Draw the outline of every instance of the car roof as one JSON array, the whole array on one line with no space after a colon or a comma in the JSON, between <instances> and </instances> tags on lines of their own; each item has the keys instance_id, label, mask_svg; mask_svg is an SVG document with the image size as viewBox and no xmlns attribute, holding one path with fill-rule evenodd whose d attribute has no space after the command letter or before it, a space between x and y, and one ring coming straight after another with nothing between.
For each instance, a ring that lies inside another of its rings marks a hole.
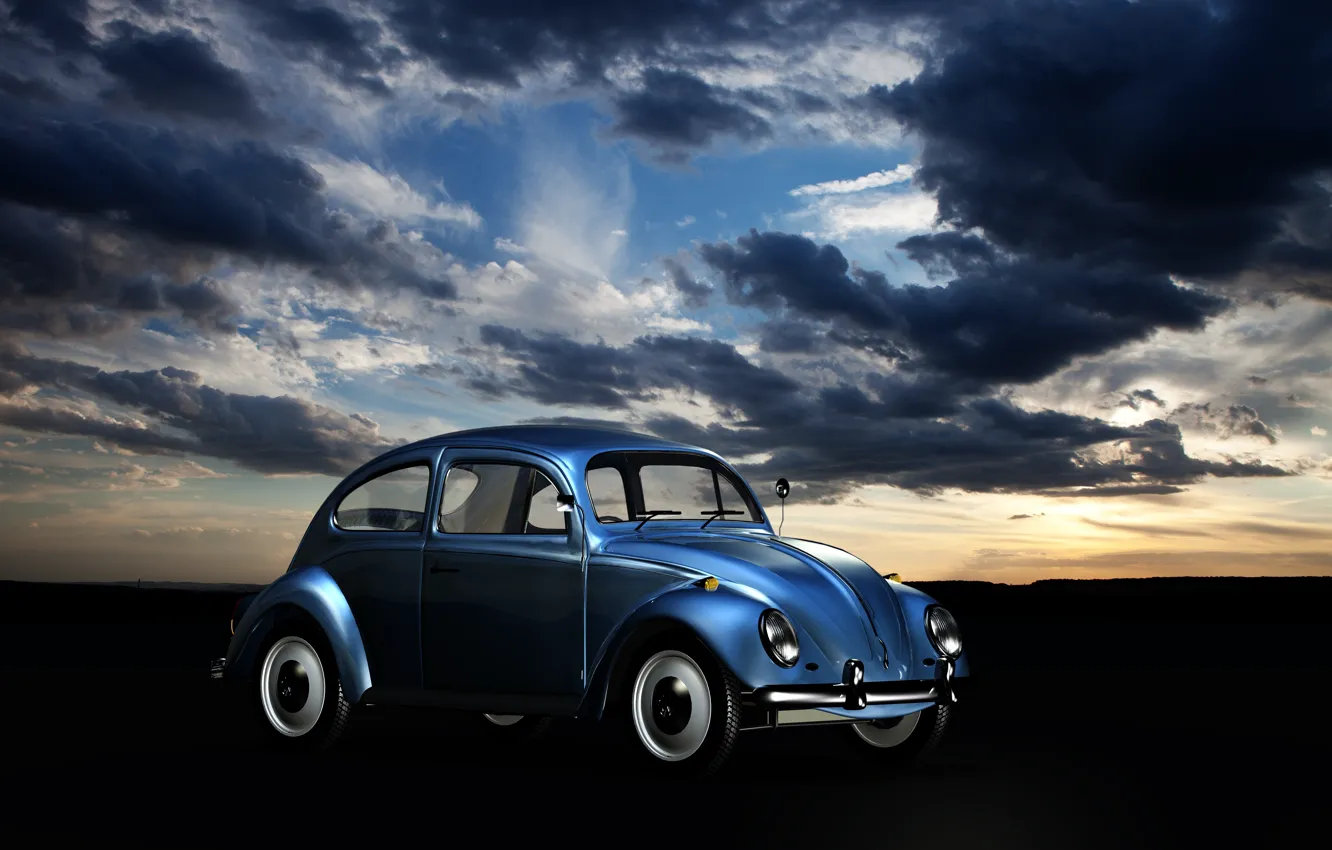
<instances>
[{"instance_id":1,"label":"car roof","mask_svg":"<svg viewBox=\"0 0 1332 850\"><path fill-rule=\"evenodd\" d=\"M453 446L504 446L560 456L584 456L605 451L665 450L701 452L710 455L714 454L705 449L623 429L577 425L552 424L499 426L458 431L426 438L395 450L405 451L419 448Z\"/></svg>"}]
</instances>

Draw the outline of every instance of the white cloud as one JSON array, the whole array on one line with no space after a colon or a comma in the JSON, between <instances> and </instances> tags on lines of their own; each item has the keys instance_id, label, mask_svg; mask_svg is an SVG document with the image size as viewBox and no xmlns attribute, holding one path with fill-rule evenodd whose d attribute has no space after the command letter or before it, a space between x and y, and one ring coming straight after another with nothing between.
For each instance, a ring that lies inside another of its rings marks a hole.
<instances>
[{"instance_id":1,"label":"white cloud","mask_svg":"<svg viewBox=\"0 0 1332 850\"><path fill-rule=\"evenodd\" d=\"M619 237L623 237L629 235L625 229L615 229L611 231L611 235Z\"/></svg>"},{"instance_id":2,"label":"white cloud","mask_svg":"<svg viewBox=\"0 0 1332 850\"><path fill-rule=\"evenodd\" d=\"M108 471L109 482L104 485L106 489L115 491L130 490L139 490L149 487L172 489L179 488L185 479L213 479L230 477L225 474L216 472L193 461L183 461L172 465L151 470L139 464L133 464Z\"/></svg>"},{"instance_id":3,"label":"white cloud","mask_svg":"<svg viewBox=\"0 0 1332 850\"><path fill-rule=\"evenodd\" d=\"M494 241L494 249L504 252L517 255L529 254L529 250L524 246L504 237L497 237Z\"/></svg>"},{"instance_id":4,"label":"white cloud","mask_svg":"<svg viewBox=\"0 0 1332 850\"><path fill-rule=\"evenodd\" d=\"M682 228L687 227L696 221L695 217L691 215L687 215L675 222L678 227Z\"/></svg>"},{"instance_id":5,"label":"white cloud","mask_svg":"<svg viewBox=\"0 0 1332 850\"><path fill-rule=\"evenodd\" d=\"M884 233L905 234L917 233L932 230L937 212L937 203L933 197L921 191L906 191L877 190L860 192L851 197L839 194L814 196L811 202L801 210L789 215L796 219L813 218L817 223L816 231L821 238L833 240L845 239L857 235Z\"/></svg>"},{"instance_id":6,"label":"white cloud","mask_svg":"<svg viewBox=\"0 0 1332 850\"><path fill-rule=\"evenodd\" d=\"M1328 435L1328 431L1322 427L1316 426L1312 426L1310 430L1312 435L1316 437L1324 437Z\"/></svg>"},{"instance_id":7,"label":"white cloud","mask_svg":"<svg viewBox=\"0 0 1332 850\"><path fill-rule=\"evenodd\" d=\"M482 218L469 204L430 200L415 190L400 174L383 172L360 160L344 160L322 151L306 150L301 155L324 179L331 197L344 204L380 218L421 225L435 224L474 230L483 226Z\"/></svg>"},{"instance_id":8,"label":"white cloud","mask_svg":"<svg viewBox=\"0 0 1332 850\"><path fill-rule=\"evenodd\" d=\"M491 322L527 332L559 331L588 342L600 339L611 345L623 345L647 330L671 333L708 330L708 326L683 315L681 297L674 287L658 281L623 288L597 278L562 276L549 271L542 273L522 263L511 261L503 266L493 263L470 270L458 265L448 271L451 278L457 282L466 304L465 312L433 329L434 351L446 353L456 346L456 338L475 339L477 327Z\"/></svg>"},{"instance_id":9,"label":"white cloud","mask_svg":"<svg viewBox=\"0 0 1332 850\"><path fill-rule=\"evenodd\" d=\"M801 186L787 193L793 197L856 193L869 189L879 188L909 181L917 170L914 165L904 163L889 171L879 171L850 180L836 180Z\"/></svg>"},{"instance_id":10,"label":"white cloud","mask_svg":"<svg viewBox=\"0 0 1332 850\"><path fill-rule=\"evenodd\" d=\"M703 66L694 69L705 82L734 91L748 90L770 95L780 105L773 109L746 102L746 108L761 115L774 126L774 140L842 143L871 141L877 146L894 144L900 135L894 124L866 110L832 108L813 112L793 107L789 100L793 89L834 104L844 99L861 97L870 86L878 84L890 86L914 77L922 68L912 49L922 38L910 25L850 23L835 28L826 38L793 48L739 43L727 49L727 62L719 62L683 44L672 45L672 52L684 60L695 59ZM638 76L639 63L629 63L613 71L610 78L625 87Z\"/></svg>"},{"instance_id":11,"label":"white cloud","mask_svg":"<svg viewBox=\"0 0 1332 850\"><path fill-rule=\"evenodd\" d=\"M541 271L547 269L560 274L608 281L616 275L625 242L615 231L624 231L635 196L626 152L605 148L591 158L578 153L573 148L552 143L560 134L543 131L534 124L525 149L524 173L516 210L521 244L531 251L527 264Z\"/></svg>"}]
</instances>

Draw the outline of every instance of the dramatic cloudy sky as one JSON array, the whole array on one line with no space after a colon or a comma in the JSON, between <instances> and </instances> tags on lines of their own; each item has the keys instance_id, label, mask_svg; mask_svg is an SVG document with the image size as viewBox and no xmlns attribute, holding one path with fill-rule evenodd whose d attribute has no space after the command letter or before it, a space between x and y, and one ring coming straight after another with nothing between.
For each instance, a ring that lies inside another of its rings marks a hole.
<instances>
[{"instance_id":1,"label":"dramatic cloudy sky","mask_svg":"<svg viewBox=\"0 0 1332 850\"><path fill-rule=\"evenodd\" d=\"M842 546L910 579L1332 573L1332 7L1323 0L780 0L0 0L0 573L11 578L267 581L281 572L312 511L340 475L391 445L454 429L539 419L606 420L713 448L736 460L766 500L779 474L795 483L784 530Z\"/></svg>"}]
</instances>

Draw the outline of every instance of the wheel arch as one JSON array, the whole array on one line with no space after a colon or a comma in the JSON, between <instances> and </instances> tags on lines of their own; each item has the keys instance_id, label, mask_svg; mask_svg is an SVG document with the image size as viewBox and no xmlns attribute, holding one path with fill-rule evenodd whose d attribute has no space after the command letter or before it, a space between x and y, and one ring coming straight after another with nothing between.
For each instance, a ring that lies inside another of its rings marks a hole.
<instances>
[{"instance_id":1,"label":"wheel arch","mask_svg":"<svg viewBox=\"0 0 1332 850\"><path fill-rule=\"evenodd\" d=\"M760 613L767 607L762 601L723 587L711 592L690 584L653 598L624 620L614 633L593 671L578 716L600 719L624 692L626 681L632 677L634 664L648 648L660 645L675 636L699 641L724 668L744 686L753 683L756 664L771 666L759 639L757 625Z\"/></svg>"},{"instance_id":2,"label":"wheel arch","mask_svg":"<svg viewBox=\"0 0 1332 850\"><path fill-rule=\"evenodd\" d=\"M280 629L290 628L298 624L317 627L322 633L333 656L345 698L352 703L356 703L371 685L369 665L360 633L349 606L335 580L321 567L309 566L285 574L264 589L248 608L236 628L226 659L225 674L228 678L251 680L259 660L259 654L268 639Z\"/></svg>"},{"instance_id":3,"label":"wheel arch","mask_svg":"<svg viewBox=\"0 0 1332 850\"><path fill-rule=\"evenodd\" d=\"M600 664L594 674L592 687L585 702L588 714L599 720L608 707L616 701L632 676L635 664L648 650L675 638L682 640L701 639L687 622L671 616L658 616L640 620L628 629L622 629L612 654Z\"/></svg>"}]
</instances>

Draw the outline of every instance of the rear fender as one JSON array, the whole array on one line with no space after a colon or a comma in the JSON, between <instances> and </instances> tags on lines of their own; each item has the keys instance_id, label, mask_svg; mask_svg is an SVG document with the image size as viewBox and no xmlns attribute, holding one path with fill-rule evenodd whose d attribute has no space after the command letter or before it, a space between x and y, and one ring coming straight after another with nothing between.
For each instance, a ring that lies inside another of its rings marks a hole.
<instances>
[{"instance_id":1,"label":"rear fender","mask_svg":"<svg viewBox=\"0 0 1332 850\"><path fill-rule=\"evenodd\" d=\"M226 656L224 675L228 678L251 679L255 672L259 654L266 640L278 629L292 624L294 620L312 620L321 630L331 646L345 698L355 704L371 685L369 666L361 636L349 606L336 581L319 566L306 566L287 572L259 593L247 607L238 622Z\"/></svg>"}]
</instances>

